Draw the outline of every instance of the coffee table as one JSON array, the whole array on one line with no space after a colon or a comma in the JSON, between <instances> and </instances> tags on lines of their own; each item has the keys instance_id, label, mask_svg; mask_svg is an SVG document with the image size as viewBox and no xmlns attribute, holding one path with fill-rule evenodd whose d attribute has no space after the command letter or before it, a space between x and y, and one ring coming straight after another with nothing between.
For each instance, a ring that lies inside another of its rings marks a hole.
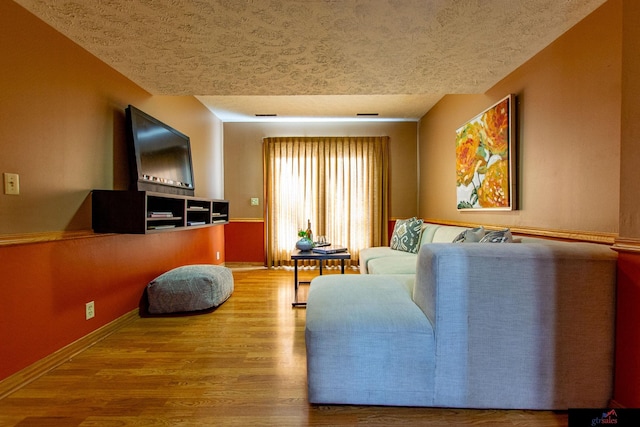
<instances>
[{"instance_id":1,"label":"coffee table","mask_svg":"<svg viewBox=\"0 0 640 427\"><path fill-rule=\"evenodd\" d=\"M344 265L344 261L350 259L351 257L349 252L342 252L327 254L322 254L309 251L304 251L296 250L292 253L291 258L294 262L294 275L295 297L292 307L306 307L306 302L298 302L298 290L299 284L308 284L311 282L305 281L298 281L298 260L314 260L319 262L319 275L323 275L323 261L328 260L341 260L341 274L344 274L345 269Z\"/></svg>"}]
</instances>

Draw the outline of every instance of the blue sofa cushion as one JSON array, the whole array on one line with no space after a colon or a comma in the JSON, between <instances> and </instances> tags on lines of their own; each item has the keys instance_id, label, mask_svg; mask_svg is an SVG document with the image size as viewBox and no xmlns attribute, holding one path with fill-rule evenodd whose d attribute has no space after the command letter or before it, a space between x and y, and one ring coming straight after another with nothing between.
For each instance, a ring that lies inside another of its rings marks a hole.
<instances>
[{"instance_id":1,"label":"blue sofa cushion","mask_svg":"<svg viewBox=\"0 0 640 427\"><path fill-rule=\"evenodd\" d=\"M310 287L307 306L305 335L307 356L308 399L311 403L425 406L432 404L435 366L434 332L428 319L411 298L415 275L324 275L313 279Z\"/></svg>"},{"instance_id":2,"label":"blue sofa cushion","mask_svg":"<svg viewBox=\"0 0 640 427\"><path fill-rule=\"evenodd\" d=\"M415 274L416 272L417 254L416 256L399 257L394 257L390 256L373 259L368 262L368 274L389 274L393 275L398 274Z\"/></svg>"}]
</instances>

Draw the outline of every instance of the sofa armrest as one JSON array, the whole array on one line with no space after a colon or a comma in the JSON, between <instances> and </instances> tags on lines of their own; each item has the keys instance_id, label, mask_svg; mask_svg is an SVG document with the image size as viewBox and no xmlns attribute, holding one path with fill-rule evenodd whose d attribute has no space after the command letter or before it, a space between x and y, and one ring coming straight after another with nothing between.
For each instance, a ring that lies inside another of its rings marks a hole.
<instances>
[{"instance_id":1,"label":"sofa armrest","mask_svg":"<svg viewBox=\"0 0 640 427\"><path fill-rule=\"evenodd\" d=\"M527 244L427 244L421 248L418 258L414 300L427 316L435 328L436 350L435 406L524 408L535 409L566 409L570 407L605 407L612 394L615 299L616 253L606 246L586 243L546 244Z\"/></svg>"}]
</instances>

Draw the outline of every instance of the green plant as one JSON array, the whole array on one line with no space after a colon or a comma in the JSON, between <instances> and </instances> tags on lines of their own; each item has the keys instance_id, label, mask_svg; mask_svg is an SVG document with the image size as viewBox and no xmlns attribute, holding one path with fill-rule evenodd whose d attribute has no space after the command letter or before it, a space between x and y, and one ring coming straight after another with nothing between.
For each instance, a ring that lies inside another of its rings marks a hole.
<instances>
[{"instance_id":1,"label":"green plant","mask_svg":"<svg viewBox=\"0 0 640 427\"><path fill-rule=\"evenodd\" d=\"M298 232L298 236L304 239L309 239L310 241L308 234L305 230L300 229Z\"/></svg>"}]
</instances>

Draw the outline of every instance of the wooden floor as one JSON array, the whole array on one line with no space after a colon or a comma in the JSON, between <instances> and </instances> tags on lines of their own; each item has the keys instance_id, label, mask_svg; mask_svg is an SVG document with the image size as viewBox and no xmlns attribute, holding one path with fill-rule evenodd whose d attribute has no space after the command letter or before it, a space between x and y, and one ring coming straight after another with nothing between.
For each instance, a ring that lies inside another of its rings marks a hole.
<instances>
[{"instance_id":1,"label":"wooden floor","mask_svg":"<svg viewBox=\"0 0 640 427\"><path fill-rule=\"evenodd\" d=\"M454 426L475 425L498 426L567 426L567 413L524 411L470 410L422 408L311 405L307 402L304 334L305 308L291 308L293 296L292 270L234 269L235 291L230 299L214 311L187 316L141 317L56 369L0 401L0 426L206 426L210 425L265 426L339 426L362 425L396 426ZM316 275L316 271L303 271L302 276Z\"/></svg>"}]
</instances>

